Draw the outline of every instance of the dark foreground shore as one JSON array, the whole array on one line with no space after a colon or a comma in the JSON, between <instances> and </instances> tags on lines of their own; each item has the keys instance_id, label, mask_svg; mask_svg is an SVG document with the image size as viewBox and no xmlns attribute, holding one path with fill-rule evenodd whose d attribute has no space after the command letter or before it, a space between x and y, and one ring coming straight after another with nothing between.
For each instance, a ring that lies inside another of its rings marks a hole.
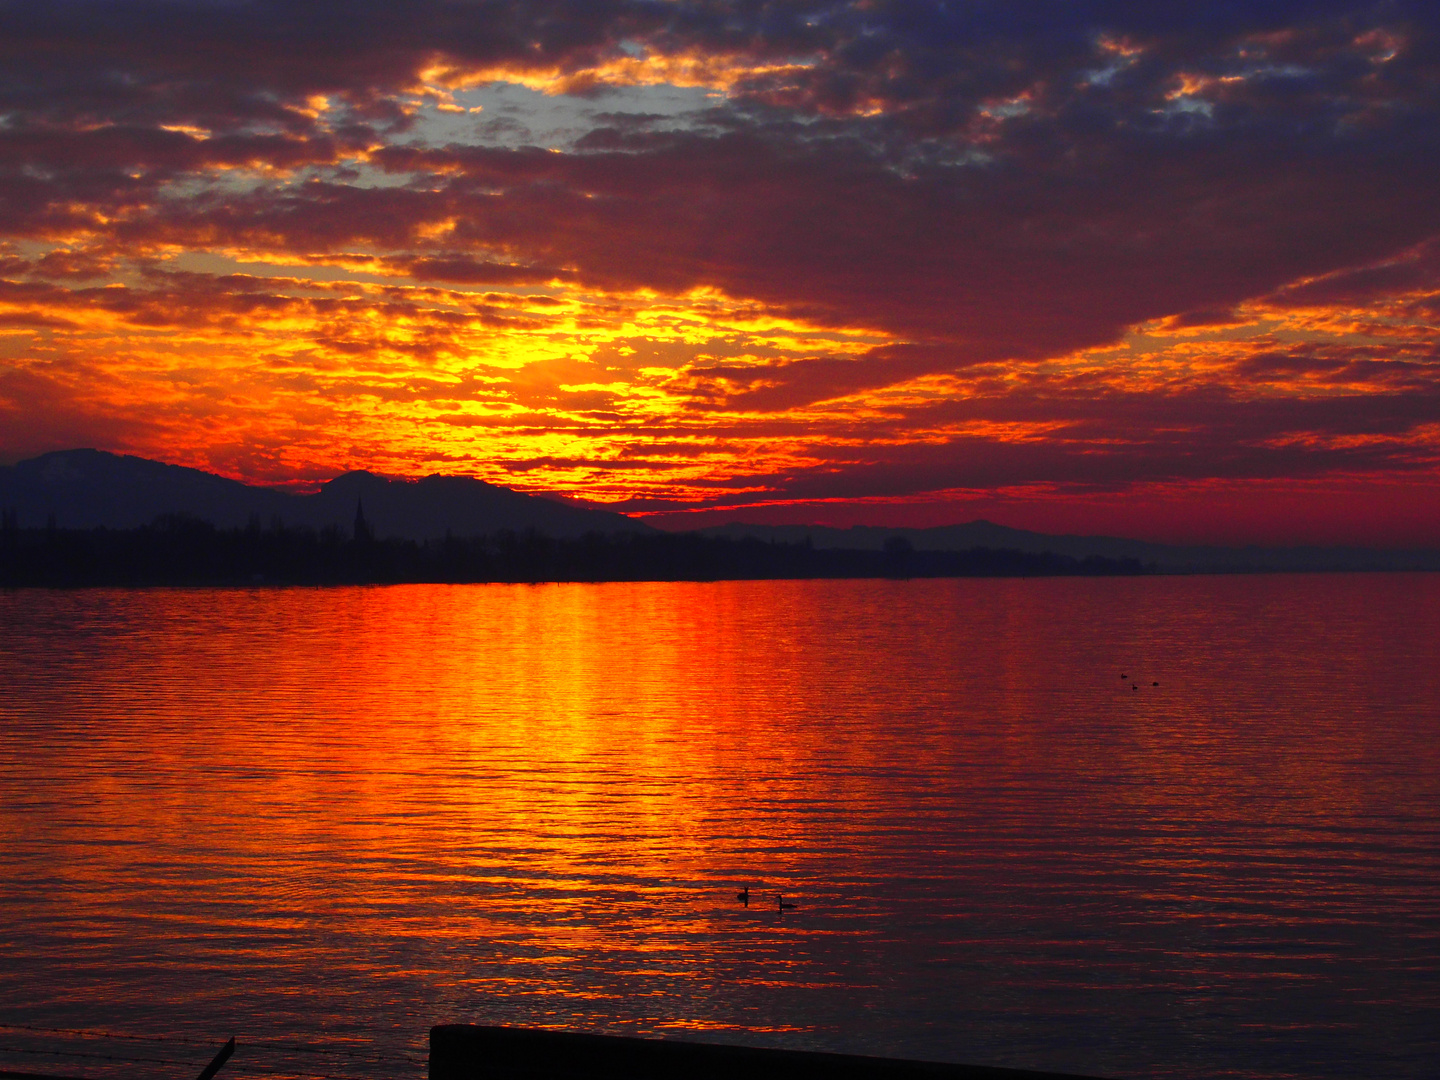
<instances>
[{"instance_id":1,"label":"dark foreground shore","mask_svg":"<svg viewBox=\"0 0 1440 1080\"><path fill-rule=\"evenodd\" d=\"M430 1030L429 1080L656 1080L684 1076L692 1080L867 1080L1088 1080L1081 1076L1028 1070L692 1042L595 1035L534 1029L442 1024Z\"/></svg>"}]
</instances>

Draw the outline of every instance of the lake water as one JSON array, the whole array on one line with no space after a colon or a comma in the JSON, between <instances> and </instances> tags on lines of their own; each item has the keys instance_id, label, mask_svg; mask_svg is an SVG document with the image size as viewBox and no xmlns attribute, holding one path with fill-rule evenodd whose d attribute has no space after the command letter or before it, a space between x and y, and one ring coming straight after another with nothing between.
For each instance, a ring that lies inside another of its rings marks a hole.
<instances>
[{"instance_id":1,"label":"lake water","mask_svg":"<svg viewBox=\"0 0 1440 1080\"><path fill-rule=\"evenodd\" d=\"M427 1028L440 1021L530 1025L1051 1069L1111 1077L1423 1077L1440 1071L1440 575L1315 575L1071 580L830 581L302 589L9 592L0 601L0 1068L134 1077L136 1063L46 1055L50 1051L148 1058L147 1074L189 1078L230 1033L241 1042L226 1075L422 1076ZM33 1028L104 1030L164 1041L98 1039Z\"/></svg>"}]
</instances>

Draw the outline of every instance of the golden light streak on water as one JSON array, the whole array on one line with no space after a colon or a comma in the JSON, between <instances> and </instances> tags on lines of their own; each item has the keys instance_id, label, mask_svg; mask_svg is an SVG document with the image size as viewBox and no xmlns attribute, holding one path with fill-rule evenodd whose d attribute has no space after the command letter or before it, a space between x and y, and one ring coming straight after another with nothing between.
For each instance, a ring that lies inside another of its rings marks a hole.
<instances>
[{"instance_id":1,"label":"golden light streak on water","mask_svg":"<svg viewBox=\"0 0 1440 1080\"><path fill-rule=\"evenodd\" d=\"M1119 580L833 582L34 592L0 594L0 995L6 1022L241 1042L235 1065L265 1065L265 1039L415 1056L433 1022L511 1023L924 1057L1126 1076L1423 1076L1435 1058L1440 946L1440 578L1420 574ZM344 1075L405 1076L407 1067L348 1059Z\"/></svg>"}]
</instances>

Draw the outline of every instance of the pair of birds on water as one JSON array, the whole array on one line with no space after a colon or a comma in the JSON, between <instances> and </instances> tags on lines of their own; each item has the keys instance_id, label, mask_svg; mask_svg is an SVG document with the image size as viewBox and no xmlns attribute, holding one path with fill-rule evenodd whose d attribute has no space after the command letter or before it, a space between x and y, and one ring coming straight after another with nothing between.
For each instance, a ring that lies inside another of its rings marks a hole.
<instances>
[{"instance_id":1,"label":"pair of birds on water","mask_svg":"<svg viewBox=\"0 0 1440 1080\"><path fill-rule=\"evenodd\" d=\"M1120 677L1123 681L1129 678L1127 674L1121 672ZM1138 691L1138 684L1132 682L1132 691ZM1152 682L1152 687L1157 687L1160 685L1157 681Z\"/></svg>"},{"instance_id":2,"label":"pair of birds on water","mask_svg":"<svg viewBox=\"0 0 1440 1080\"><path fill-rule=\"evenodd\" d=\"M783 910L794 909L796 904L784 902L783 895L777 894L776 898L777 910ZM742 891L736 894L736 899L742 902L745 906L749 906L750 892L747 885Z\"/></svg>"}]
</instances>

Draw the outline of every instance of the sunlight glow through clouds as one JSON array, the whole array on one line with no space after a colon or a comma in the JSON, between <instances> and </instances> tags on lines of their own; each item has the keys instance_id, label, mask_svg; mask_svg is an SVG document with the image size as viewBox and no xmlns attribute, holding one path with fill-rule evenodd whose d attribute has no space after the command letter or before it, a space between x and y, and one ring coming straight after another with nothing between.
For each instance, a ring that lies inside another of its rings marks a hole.
<instances>
[{"instance_id":1,"label":"sunlight glow through clouds","mask_svg":"<svg viewBox=\"0 0 1440 1080\"><path fill-rule=\"evenodd\" d=\"M1437 23L1414 8L1238 9L1199 26L1157 12L1125 25L1082 4L1010 18L931 5L777 4L764 19L724 2L649 6L603 0L582 11L545 3L469 11L425 3L397 20L320 4L303 16L256 3L162 19L142 3L98 7L93 27L3 8L8 73L0 82L0 443L6 460L85 443L274 483L315 483L349 467L403 475L454 471L644 512L789 507L793 520L964 516L977 507L1016 507L1110 530L1092 492L1131 493L1160 507L1142 530L1229 512L1217 491L1292 492L1312 536L1336 485L1350 493L1333 535L1352 529L1355 492L1375 490L1375 541L1412 543L1439 536L1440 304ZM1420 514L1390 515L1408 483Z\"/></svg>"}]
</instances>

